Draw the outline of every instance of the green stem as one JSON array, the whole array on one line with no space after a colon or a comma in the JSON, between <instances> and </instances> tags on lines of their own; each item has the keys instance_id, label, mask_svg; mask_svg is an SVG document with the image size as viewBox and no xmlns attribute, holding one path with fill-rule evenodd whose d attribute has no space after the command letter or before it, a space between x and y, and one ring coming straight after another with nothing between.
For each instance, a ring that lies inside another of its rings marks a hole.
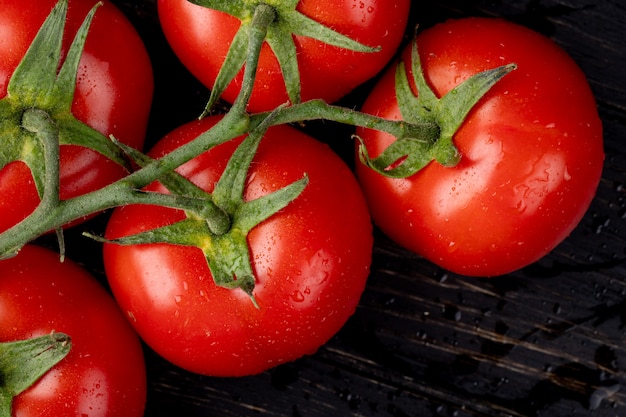
<instances>
[{"instance_id":1,"label":"green stem","mask_svg":"<svg viewBox=\"0 0 626 417\"><path fill-rule=\"evenodd\" d=\"M273 7L265 4L259 4L255 9L249 29L248 49L244 71L242 87L230 111L236 114L245 114L247 105L253 90L256 74L258 67L258 62L262 45L266 38L268 27L276 18L276 12ZM205 111L202 116L206 115L208 110Z\"/></svg>"},{"instance_id":2,"label":"green stem","mask_svg":"<svg viewBox=\"0 0 626 417\"><path fill-rule=\"evenodd\" d=\"M120 180L93 192L67 200L42 202L34 212L21 222L0 234L0 259L10 257L16 254L24 244L51 230L55 230L76 219L111 208L131 204L153 204L169 207L185 209L189 202L182 197L157 193L140 192L142 188L212 147L244 134L248 131L248 119L234 114L225 117L212 128L187 144ZM42 136L42 140L55 140L47 136L55 130L43 128L36 133ZM44 121L50 119L40 118Z\"/></svg>"},{"instance_id":3,"label":"green stem","mask_svg":"<svg viewBox=\"0 0 626 417\"><path fill-rule=\"evenodd\" d=\"M397 121L386 119L365 113L338 106L331 105L322 100L311 100L302 103L282 108L272 121L272 125L294 123L309 120L325 120L372 129L388 133L399 139L404 138L410 138L433 144L439 138L440 128L435 122L411 123L404 121ZM269 113L261 113L250 116L250 127L254 127L263 121Z\"/></svg>"},{"instance_id":4,"label":"green stem","mask_svg":"<svg viewBox=\"0 0 626 417\"><path fill-rule=\"evenodd\" d=\"M250 116L240 110L245 108L246 93L247 89L243 87L241 104L229 113L211 129L205 132L192 141L180 147L158 160L153 160L145 166L117 182L91 193L68 200L59 201L52 197L46 197L34 212L24 220L0 235L0 259L14 255L23 245L41 235L79 218L111 208L131 204L155 204L167 207L186 209L197 206L198 202L172 195L139 192L141 188L173 171L179 166L214 146L218 145L248 132L256 127L267 118L267 112ZM393 121L336 106L330 105L319 99L280 109L271 121L272 125L308 120L324 119L384 131L399 138L410 137L430 142L437 137L438 127L433 123L413 124L401 121ZM56 132L50 119L45 116L45 112L32 112L30 117L38 122L31 121L29 129L42 136L42 140L50 145L46 147L48 176L58 178L58 158L54 154L58 151L54 137ZM252 84L254 77L254 65L249 65L244 84ZM48 196L57 195L50 191L57 188L53 178L48 178L49 183L45 188ZM46 127L46 123L52 124Z\"/></svg>"},{"instance_id":5,"label":"green stem","mask_svg":"<svg viewBox=\"0 0 626 417\"><path fill-rule=\"evenodd\" d=\"M216 235L221 235L227 232L231 226L231 221L230 216L214 203L211 194L206 192L175 171L171 171L166 173L159 178L159 182L175 195L187 196L191 199L190 203L197 202L199 207L196 208L194 204L189 204L186 210L194 213L198 216L206 219L210 231ZM155 160L132 147L116 141L117 145L140 167L145 167Z\"/></svg>"},{"instance_id":6,"label":"green stem","mask_svg":"<svg viewBox=\"0 0 626 417\"><path fill-rule=\"evenodd\" d=\"M70 337L62 333L53 333L48 335L26 340L11 342L0 343L0 417L11 417L13 398L26 390L36 382L47 372L63 359L69 352L71 348L71 342Z\"/></svg>"},{"instance_id":7,"label":"green stem","mask_svg":"<svg viewBox=\"0 0 626 417\"><path fill-rule=\"evenodd\" d=\"M14 255L26 243L51 230L59 230L64 225L79 218L111 208L131 204L151 204L199 212L212 211L198 198L141 192L142 188L156 180L167 181L167 174L202 153L213 147L249 132L259 126L269 113L263 113L250 116L245 110L253 88L260 52L268 27L276 17L274 8L261 5L255 9L253 21L250 27L249 40L243 85L239 95L229 112L214 127L200 135L194 140L178 148L160 159L151 161L141 168L116 182L93 192L67 200L59 200L59 133L56 125L43 110L26 110L23 123L25 129L36 134L44 144L45 160L45 185L41 204L23 221L0 234L0 259ZM270 124L275 125L306 120L324 119L379 130L400 138L409 138L430 144L435 142L439 134L439 127L433 123L410 123L403 121L392 121L345 108L330 105L319 99L276 110ZM227 221L218 221L217 225L231 224Z\"/></svg>"},{"instance_id":8,"label":"green stem","mask_svg":"<svg viewBox=\"0 0 626 417\"><path fill-rule=\"evenodd\" d=\"M23 245L50 230L54 230L78 218L107 209L128 204L153 204L184 209L189 208L189 201L180 197L137 192L142 188L212 147L249 132L249 120L245 109L253 87L260 51L268 26L275 17L274 9L268 6L256 8L250 31L250 39L247 64L245 69L243 87L233 107L217 125L197 138L160 159L154 161L123 179L91 193L68 200L60 201L51 197L42 202L34 212L26 219L0 235L0 258L13 256ZM41 136L42 141L54 144L58 149L58 135L51 120L44 116L45 112L37 111L32 131ZM53 169L46 173L47 181L58 181L58 170L54 176ZM58 185L47 187L45 193L52 193L51 189L58 189ZM54 146L50 146L49 157L53 159ZM58 153L55 162L58 166Z\"/></svg>"},{"instance_id":9,"label":"green stem","mask_svg":"<svg viewBox=\"0 0 626 417\"><path fill-rule=\"evenodd\" d=\"M60 174L60 169L59 131L55 122L46 111L34 108L25 111L22 116L22 128L38 136L43 144L44 150L44 165L45 169L44 182L44 189L42 197L42 204L35 210L41 210L42 205L57 205L60 200L60 186L59 182Z\"/></svg>"}]
</instances>

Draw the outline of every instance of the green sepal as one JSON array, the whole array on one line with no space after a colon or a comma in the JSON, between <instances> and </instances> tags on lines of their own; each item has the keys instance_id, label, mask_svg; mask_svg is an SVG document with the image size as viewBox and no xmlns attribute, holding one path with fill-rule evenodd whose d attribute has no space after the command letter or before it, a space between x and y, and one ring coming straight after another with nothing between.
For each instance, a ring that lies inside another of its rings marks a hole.
<instances>
[{"instance_id":1,"label":"green sepal","mask_svg":"<svg viewBox=\"0 0 626 417\"><path fill-rule=\"evenodd\" d=\"M25 391L41 378L46 373L68 355L72 345L68 335L61 333L52 333L48 335L20 341L0 343L0 417L12 417L12 405L14 397Z\"/></svg>"},{"instance_id":2,"label":"green sepal","mask_svg":"<svg viewBox=\"0 0 626 417\"><path fill-rule=\"evenodd\" d=\"M194 197L190 206L185 210L186 218L176 223L128 236L111 240L90 236L102 242L124 245L159 243L196 247L202 250L216 285L231 289L240 289L246 292L256 306L256 301L253 294L255 279L246 235L257 225L285 207L300 195L308 183L307 176L266 196L250 201L244 201L244 192L251 163L261 140L275 114L271 114L266 120L251 131L234 152L212 193L206 193L180 175L175 173L161 177L159 181L171 191ZM229 227L222 233L217 233L209 226L215 213L213 210L202 211L208 205L214 205L220 213L228 215ZM135 162L143 166L151 162L150 158L131 148L125 149Z\"/></svg>"},{"instance_id":3,"label":"green sepal","mask_svg":"<svg viewBox=\"0 0 626 417\"><path fill-rule=\"evenodd\" d=\"M411 55L413 80L418 96L413 93L404 62L399 62L396 68L396 96L403 120L413 124L429 123L439 126L438 136L431 141L409 137L398 138L376 158L371 158L362 142L358 153L362 162L382 175L392 178L405 178L415 174L433 161L449 167L455 166L460 160L461 156L453 142L453 138L469 113L485 94L506 75L516 68L516 64L509 64L478 73L461 83L442 97L438 98L425 79L416 42L414 41Z\"/></svg>"},{"instance_id":4,"label":"green sepal","mask_svg":"<svg viewBox=\"0 0 626 417\"><path fill-rule=\"evenodd\" d=\"M77 120L71 113L71 109L74 96L79 62L91 22L100 3L93 7L84 20L67 52L65 59L61 65L61 53L63 34L67 12L68 0L60 0L55 6L42 25L22 60L12 75L7 88L7 96L0 101L0 169L12 161L22 161L30 168L40 198L43 194L45 172L43 143L32 133L21 129L21 116L26 109L36 108L45 111L57 124L60 144L71 144L88 147L125 167L126 163L120 150L105 137L94 129Z\"/></svg>"},{"instance_id":5,"label":"green sepal","mask_svg":"<svg viewBox=\"0 0 626 417\"><path fill-rule=\"evenodd\" d=\"M224 91L237 74L243 67L245 63L247 55L247 49L249 34L249 24L242 24L232 41L230 48L217 76L213 87L211 90L209 100L205 109L205 114L208 114Z\"/></svg>"},{"instance_id":6,"label":"green sepal","mask_svg":"<svg viewBox=\"0 0 626 417\"><path fill-rule=\"evenodd\" d=\"M281 68L288 97L292 104L300 103L300 80L295 43L293 35L308 37L330 45L357 52L370 53L380 51L380 46L371 47L356 41L308 17L296 10L298 1L264 2L256 0L236 0L232 1L218 0L189 0L191 3L223 12L236 17L241 21L241 25L230 47L225 60L212 89L210 98L205 110L205 114L209 112L223 92L245 64L247 39L252 21L257 9L261 7L273 10L266 13L274 13L274 18L268 19L266 40L277 59Z\"/></svg>"}]
</instances>

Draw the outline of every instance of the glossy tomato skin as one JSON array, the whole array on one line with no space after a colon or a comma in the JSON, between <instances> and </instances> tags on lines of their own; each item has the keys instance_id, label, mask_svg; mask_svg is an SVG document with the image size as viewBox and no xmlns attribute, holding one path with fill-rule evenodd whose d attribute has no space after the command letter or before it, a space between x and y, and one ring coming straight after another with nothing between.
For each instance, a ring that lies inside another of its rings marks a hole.
<instances>
[{"instance_id":1,"label":"glossy tomato skin","mask_svg":"<svg viewBox=\"0 0 626 417\"><path fill-rule=\"evenodd\" d=\"M12 415L22 417L48 417L66 415L78 416L139 417L143 415L146 398L146 376L142 349L139 339L123 316L113 299L97 281L83 269L68 259L61 263L58 254L44 248L26 245L16 257L0 262L0 341L4 342L27 339L48 334L54 331L66 333L72 338L72 348L67 356L32 386L14 399Z\"/></svg>"},{"instance_id":2,"label":"glossy tomato skin","mask_svg":"<svg viewBox=\"0 0 626 417\"><path fill-rule=\"evenodd\" d=\"M525 28L500 20L468 18L446 22L425 31L417 37L418 48L427 80L439 97L474 73L513 62L519 67L503 79L478 103L453 139L462 154L461 162L455 168L445 168L433 162L422 171L407 179L386 179L359 164L357 171L375 222L393 240L448 270L470 276L492 276L505 274L525 266L541 258L567 237L582 218L594 196L601 174L603 159L602 128L592 93L583 73L566 53L546 38ZM384 76L364 105L362 110L391 119L401 119L394 90L394 75L392 71ZM394 138L363 128L358 132L372 156L377 156ZM408 48L403 57L410 59Z\"/></svg>"},{"instance_id":3,"label":"glossy tomato skin","mask_svg":"<svg viewBox=\"0 0 626 417\"><path fill-rule=\"evenodd\" d=\"M359 53L334 47L309 38L295 36L295 40L301 79L301 96L303 101L316 98L320 98L333 103L382 70L396 52L403 37L409 14L410 0L366 0L358 2L351 0L300 0L296 9L309 17L368 46L380 46L382 51L375 53ZM168 41L183 64L208 88L212 87L240 23L238 19L227 14L192 4L185 0L158 0L158 7L160 22ZM269 111L289 101L278 62L268 45L264 43L259 62L259 67L254 89L248 107L252 112ZM236 99L244 74L240 73L221 96L230 103Z\"/></svg>"},{"instance_id":4,"label":"glossy tomato skin","mask_svg":"<svg viewBox=\"0 0 626 417\"><path fill-rule=\"evenodd\" d=\"M252 165L245 193L246 201L258 198L300 179L307 173L310 182L301 195L283 210L255 227L248 236L256 283L254 294L259 306L258 310L243 291L224 289L214 284L202 252L195 248L158 244L135 246L118 246L105 243L104 254L106 272L115 297L140 335L154 350L173 363L193 372L218 376L238 376L259 373L269 368L313 352L335 334L355 310L368 276L373 242L370 217L363 196L351 171L327 146L288 126L272 127L261 143ZM119 237L171 223L184 217L181 212L150 206L126 206L113 212L106 233L107 238ZM182 166L180 172L206 191L212 190L239 140L234 140L213 149ZM218 118L212 117L184 125L166 136L150 153L155 157L167 153L206 130Z\"/></svg>"},{"instance_id":5,"label":"glossy tomato skin","mask_svg":"<svg viewBox=\"0 0 626 417\"><path fill-rule=\"evenodd\" d=\"M72 110L75 117L107 136L113 135L119 140L139 149L143 147L153 92L153 75L150 60L141 39L129 21L113 4L106 0L98 9L89 32L79 68L78 79ZM43 22L58 0L0 0L0 25L4 39L0 45L0 98L5 97L9 80ZM92 150L64 144L61 148L61 198L66 199L100 188L120 178L125 174L124 169ZM8 165L0 171L0 192L4 195L17 194L18 199L0 199L0 231L5 230L21 220L37 206L39 199L29 171L25 164L19 162ZM65 32L64 49L68 46L89 10L98 2L90 0L70 0Z\"/></svg>"}]
</instances>

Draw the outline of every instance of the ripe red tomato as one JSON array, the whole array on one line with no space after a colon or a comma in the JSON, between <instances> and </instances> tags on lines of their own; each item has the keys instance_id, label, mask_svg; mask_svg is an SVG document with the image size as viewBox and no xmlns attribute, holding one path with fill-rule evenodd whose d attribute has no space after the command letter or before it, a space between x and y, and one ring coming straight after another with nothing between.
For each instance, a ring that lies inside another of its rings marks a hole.
<instances>
[{"instance_id":1,"label":"ripe red tomato","mask_svg":"<svg viewBox=\"0 0 626 417\"><path fill-rule=\"evenodd\" d=\"M153 76L150 60L141 39L131 24L114 5L105 0L103 6L98 9L89 32L79 69L78 79L72 110L75 117L105 135L114 135L117 139L136 148L143 147L153 92ZM9 80L43 22L58 0L0 0L0 24L3 40L0 44L0 98L5 97ZM63 145L61 149L61 199L67 199L100 188L120 178L125 172L122 167L91 150L73 145ZM0 170L0 192L4 196L0 201L0 232L24 219L39 203L39 198L28 168L21 161L9 164ZM64 49L68 46L89 10L98 2L89 0L70 0L66 27Z\"/></svg>"},{"instance_id":2,"label":"ripe red tomato","mask_svg":"<svg viewBox=\"0 0 626 417\"><path fill-rule=\"evenodd\" d=\"M301 97L303 101L315 98L321 98L333 103L382 70L396 52L404 34L410 7L410 0L390 0L383 2L376 0L365 0L358 2L351 0L300 0L296 9L305 15L367 46L381 46L381 51L374 53L359 53L324 44L314 39L294 35L301 81ZM238 19L222 12L195 5L186 0L158 0L159 17L163 30L171 46L183 64L208 88L212 87L240 23ZM271 110L287 102L288 98L278 61L268 45L264 43L259 62L259 67L253 93L248 106L249 110L255 112ZM221 96L230 103L236 99L244 74L240 73Z\"/></svg>"},{"instance_id":3,"label":"ripe red tomato","mask_svg":"<svg viewBox=\"0 0 626 417\"><path fill-rule=\"evenodd\" d=\"M245 291L226 289L215 285L202 252L198 248L158 244L123 246L105 243L104 256L107 275L115 297L140 335L154 350L173 363L194 372L220 376L235 376L253 374L313 352L339 330L355 309L368 276L373 242L370 217L363 196L351 171L327 146L288 126L277 126L269 130L261 142L252 164L244 194L245 202L264 196L308 175L309 183L302 193L285 208L252 229L247 238L256 281L254 295L260 308L255 307ZM159 207L135 205L115 209L105 233L110 240L173 223L184 218L182 211ZM240 140L233 140L210 150L181 167L178 171L200 187L210 192ZM192 139L215 123L217 116L185 124L162 139L150 153L154 158L163 155ZM163 187L153 184L152 189L164 191Z\"/></svg>"},{"instance_id":4,"label":"ripe red tomato","mask_svg":"<svg viewBox=\"0 0 626 417\"><path fill-rule=\"evenodd\" d=\"M142 349L139 339L127 322L112 298L96 280L71 260L60 262L58 254L41 247L26 245L15 258L0 261L0 341L5 342L28 339L49 334L53 331L66 333L72 338L72 348L67 356L33 385L13 400L13 415L23 417L41 417L67 415L138 417L143 415L146 398L146 376Z\"/></svg>"},{"instance_id":5,"label":"ripe red tomato","mask_svg":"<svg viewBox=\"0 0 626 417\"><path fill-rule=\"evenodd\" d=\"M461 162L455 168L446 168L434 162L415 175L405 179L388 179L359 164L357 171L375 222L393 240L448 270L466 275L491 276L504 274L523 267L543 257L564 239L580 221L594 196L600 178L603 162L602 128L592 93L583 73L567 54L548 39L527 29L505 21L482 18L469 18L442 23L418 35L417 43L426 79L439 97L475 73L513 62L519 67L503 79L477 104L453 138L462 155ZM382 79L363 106L363 110L390 119L401 119L394 88L395 68ZM358 132L373 158L394 140L388 135L361 128ZM408 49L403 57L410 60Z\"/></svg>"}]
</instances>

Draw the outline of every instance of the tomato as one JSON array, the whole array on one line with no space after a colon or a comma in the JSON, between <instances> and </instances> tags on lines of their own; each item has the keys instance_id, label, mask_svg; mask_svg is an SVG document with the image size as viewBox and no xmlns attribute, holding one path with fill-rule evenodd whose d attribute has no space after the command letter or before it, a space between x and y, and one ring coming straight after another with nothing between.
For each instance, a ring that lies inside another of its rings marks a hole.
<instances>
[{"instance_id":1,"label":"tomato","mask_svg":"<svg viewBox=\"0 0 626 417\"><path fill-rule=\"evenodd\" d=\"M143 147L153 92L153 76L150 60L140 37L128 20L114 5L105 0L103 6L98 9L89 32L80 64L77 85L72 108L75 117L106 136L113 135L119 140L136 148ZM55 4L57 0L0 0L0 24L3 41L0 45L0 98L7 96L7 86L10 78L45 19ZM123 168L92 150L72 145L63 145L61 149L61 199L67 199L100 188L122 177L125 173ZM0 232L24 219L39 203L39 198L28 167L22 161L9 164L0 170L0 192L4 196L0 202ZM97 2L89 0L69 0L64 48L68 47L78 28L89 11Z\"/></svg>"},{"instance_id":2,"label":"tomato","mask_svg":"<svg viewBox=\"0 0 626 417\"><path fill-rule=\"evenodd\" d=\"M462 81L479 72L512 62L517 63L517 69L498 82L472 110L453 138L462 156L460 163L451 169L433 162L413 176L403 179L386 178L359 164L357 171L375 223L396 242L448 270L466 275L493 276L508 273L540 259L567 237L580 221L594 197L603 165L602 127L591 90L582 71L567 54L548 39L527 29L505 21L485 18L468 18L444 22L419 34L417 43L426 79L437 96L441 97ZM401 119L394 88L395 69L384 76L364 104L363 111L391 119ZM395 139L388 135L361 128L358 133L371 155L376 156ZM410 52L407 48L404 58L410 61Z\"/></svg>"},{"instance_id":3,"label":"tomato","mask_svg":"<svg viewBox=\"0 0 626 417\"><path fill-rule=\"evenodd\" d=\"M410 1L406 0L366 0L358 2L351 0L302 0L297 3L296 10L322 24L365 45L382 48L379 52L369 53L355 52L328 45L307 37L294 35L301 82L301 97L303 101L319 97L333 103L382 70L395 53L403 37L409 14ZM186 0L158 0L158 8L161 25L169 43L183 64L208 88L212 88L240 22L237 18L222 12L195 5ZM247 109L254 112L268 111L289 101L279 64L269 45L264 44L261 53L255 87ZM244 74L240 73L221 96L230 103L236 99ZM286 0L274 3L287 4Z\"/></svg>"},{"instance_id":4,"label":"tomato","mask_svg":"<svg viewBox=\"0 0 626 417\"><path fill-rule=\"evenodd\" d=\"M97 281L83 269L68 259L60 263L59 255L45 248L27 245L16 257L0 262L0 341L4 342L29 339L56 331L68 334L72 340L72 347L68 355L33 385L13 400L13 415L23 417L40 417L61 415L123 417L142 416L146 398L146 377L142 348L138 338L121 313L113 299Z\"/></svg>"},{"instance_id":5,"label":"tomato","mask_svg":"<svg viewBox=\"0 0 626 417\"><path fill-rule=\"evenodd\" d=\"M150 347L174 364L197 373L221 376L236 376L253 374L313 352L335 334L355 310L368 276L373 242L371 222L365 201L353 173L327 146L288 126L278 126L269 129L260 144L251 166L244 193L244 201L257 199L301 179L306 172L310 180L303 192L285 208L253 228L247 237L256 282L254 293L258 309L245 292L216 286L202 251L194 247L153 244L125 246L105 243L104 256L106 272L115 297L137 331ZM185 216L181 211L155 206L133 205L114 210L105 235L111 239L153 229L182 220ZM211 192L240 139L236 139L213 148L179 168L179 172L204 190ZM186 124L163 138L150 153L154 157L164 155L206 130L216 122L218 115ZM164 191L163 187L152 184L151 190Z\"/></svg>"}]
</instances>

